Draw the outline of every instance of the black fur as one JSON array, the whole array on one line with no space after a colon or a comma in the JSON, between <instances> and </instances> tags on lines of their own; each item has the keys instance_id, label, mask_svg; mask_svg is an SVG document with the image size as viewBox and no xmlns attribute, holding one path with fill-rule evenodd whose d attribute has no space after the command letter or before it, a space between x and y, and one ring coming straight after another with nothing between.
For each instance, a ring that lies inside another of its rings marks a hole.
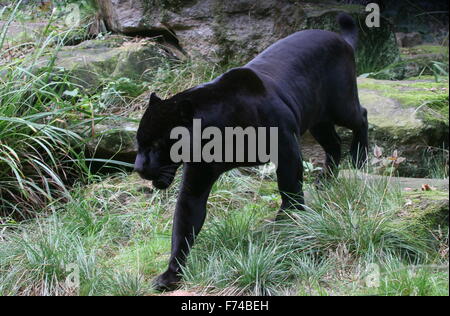
<instances>
[{"instance_id":1,"label":"black fur","mask_svg":"<svg viewBox=\"0 0 450 316\"><path fill-rule=\"evenodd\" d=\"M367 135L367 111L361 107L358 99L355 68L354 51L352 47L356 47L356 25L349 15L341 15L338 20L343 30L343 36L331 32L319 30L309 30L298 32L274 44L243 67L233 69L212 81L183 92L167 100L161 100L152 94L149 107L143 117L137 135L139 151L135 167L142 177L153 181L154 186L163 189L169 186L179 165L171 163L168 150L173 142L169 140L170 130L177 125L191 128L193 118L202 118L202 127L215 126L220 128L240 126L244 128L248 126L278 127L279 139L279 150L277 175L279 188L282 198L281 210L293 209L302 210L304 202L302 187L303 168L299 143L300 136L309 130L326 152L326 176L334 173L341 159L340 139L335 130L336 124L353 130L354 138L351 150L354 163L360 167L365 161L368 146ZM259 164L258 163L185 163L183 179L174 216L171 255L168 270L158 277L155 284L158 289L173 289L180 279L180 267L184 265L187 254L202 226L206 215L206 204L211 188L218 177L224 172L233 168Z\"/></svg>"}]
</instances>

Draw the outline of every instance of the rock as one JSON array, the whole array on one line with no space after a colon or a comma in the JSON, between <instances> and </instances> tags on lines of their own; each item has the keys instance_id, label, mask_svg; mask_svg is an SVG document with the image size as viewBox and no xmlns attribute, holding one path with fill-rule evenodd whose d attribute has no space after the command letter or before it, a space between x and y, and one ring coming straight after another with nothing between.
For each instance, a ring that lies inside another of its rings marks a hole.
<instances>
[{"instance_id":1,"label":"rock","mask_svg":"<svg viewBox=\"0 0 450 316\"><path fill-rule=\"evenodd\" d=\"M357 24L361 26L359 58L365 58L365 65L386 66L398 58L398 48L389 22L383 19L380 28L366 28L365 23L366 13L363 6L334 4L327 1L303 2L284 0L264 0L260 1L240 0L231 1L201 0L180 1L176 0L161 0L152 2L119 0L97 0L102 15L110 31L134 35L161 36L168 42L174 43L194 57L201 57L223 63L244 63L276 41L294 32L311 28L338 30L335 19L339 11L347 11L359 20Z\"/></svg>"},{"instance_id":2,"label":"rock","mask_svg":"<svg viewBox=\"0 0 450 316\"><path fill-rule=\"evenodd\" d=\"M420 176L425 170L421 169L424 164L424 152L429 146L440 148L444 146L448 148L449 135L448 106L448 83L437 83L430 80L388 81L360 78L358 82L361 104L368 109L369 121L369 134L371 143L383 147L385 151L390 153L396 149L400 151L400 155L408 160L401 165L400 172L406 175Z\"/></svg>"},{"instance_id":3,"label":"rock","mask_svg":"<svg viewBox=\"0 0 450 316\"><path fill-rule=\"evenodd\" d=\"M95 125L95 131L89 130L85 135L89 140L86 145L87 152L87 156L100 159L110 159L130 163L134 163L137 150L136 141L135 139L138 126L138 123L133 121L117 120L105 120L100 123Z\"/></svg>"},{"instance_id":4,"label":"rock","mask_svg":"<svg viewBox=\"0 0 450 316\"><path fill-rule=\"evenodd\" d=\"M361 104L369 110L369 124L376 130L374 136L378 133L384 134L389 133L389 139L399 144L411 145L415 143L440 147L443 143L448 144L448 78L443 82L435 82L430 79L394 81L357 78Z\"/></svg>"},{"instance_id":5,"label":"rock","mask_svg":"<svg viewBox=\"0 0 450 316\"><path fill-rule=\"evenodd\" d=\"M113 36L106 39L85 41L76 46L70 47L64 47L57 53L57 57L55 63L56 68L70 73L73 83L80 85L86 89L90 89L94 91L100 86L105 79L110 79L126 77L131 79L147 81L151 80L151 76L148 71L164 64L174 57L161 47L160 45L148 40L136 41L130 41L127 38L119 36ZM48 59L42 59L35 67L36 71L48 64Z\"/></svg>"},{"instance_id":6,"label":"rock","mask_svg":"<svg viewBox=\"0 0 450 316\"><path fill-rule=\"evenodd\" d=\"M416 32L412 32L408 33L399 32L395 34L398 45L402 47L411 47L416 46L422 44L422 37L420 33Z\"/></svg>"}]
</instances>

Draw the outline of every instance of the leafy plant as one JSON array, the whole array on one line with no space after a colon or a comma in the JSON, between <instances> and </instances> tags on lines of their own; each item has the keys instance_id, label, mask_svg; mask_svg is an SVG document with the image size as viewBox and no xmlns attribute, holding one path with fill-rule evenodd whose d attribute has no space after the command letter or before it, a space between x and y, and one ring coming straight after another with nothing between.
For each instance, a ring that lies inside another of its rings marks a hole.
<instances>
[{"instance_id":1,"label":"leafy plant","mask_svg":"<svg viewBox=\"0 0 450 316\"><path fill-rule=\"evenodd\" d=\"M407 160L405 157L400 157L396 149L390 156L383 156L383 150L380 146L375 145L373 153L374 157L371 162L375 169L377 173L387 175L392 175L396 171L400 164Z\"/></svg>"}]
</instances>

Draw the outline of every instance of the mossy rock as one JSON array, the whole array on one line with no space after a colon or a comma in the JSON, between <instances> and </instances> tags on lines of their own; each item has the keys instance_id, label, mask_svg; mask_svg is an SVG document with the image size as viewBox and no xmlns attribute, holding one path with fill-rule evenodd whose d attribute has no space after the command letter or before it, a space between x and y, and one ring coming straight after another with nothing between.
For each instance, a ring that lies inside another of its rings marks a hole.
<instances>
[{"instance_id":1,"label":"mossy rock","mask_svg":"<svg viewBox=\"0 0 450 316\"><path fill-rule=\"evenodd\" d=\"M129 163L134 163L137 150L136 140L135 138L138 126L138 123L134 121L128 121L106 120L96 125L94 130L87 131L86 136L88 140L86 146L87 156L102 159L111 159Z\"/></svg>"},{"instance_id":2,"label":"mossy rock","mask_svg":"<svg viewBox=\"0 0 450 316\"><path fill-rule=\"evenodd\" d=\"M448 192L435 190L429 191L410 192L405 194L406 206L400 215L413 223L418 229L422 229L426 233L434 232L439 230L446 231L449 227L449 196Z\"/></svg>"},{"instance_id":3,"label":"mossy rock","mask_svg":"<svg viewBox=\"0 0 450 316\"><path fill-rule=\"evenodd\" d=\"M19 44L36 41L39 38L41 38L43 33L47 26L48 22L11 22L6 30L7 21L0 21L0 30L6 31L5 36L5 44L11 47Z\"/></svg>"},{"instance_id":4,"label":"mossy rock","mask_svg":"<svg viewBox=\"0 0 450 316\"><path fill-rule=\"evenodd\" d=\"M128 79L147 81L151 80L150 70L155 69L175 58L160 46L151 41L130 42L128 38L119 36L114 36L100 40L89 40L75 46L62 48L57 54L54 67L70 75L69 80L89 91L95 92L102 84L106 80L122 78L130 78ZM39 62L35 68L39 69L48 63L48 59L44 59Z\"/></svg>"},{"instance_id":5,"label":"mossy rock","mask_svg":"<svg viewBox=\"0 0 450 316\"><path fill-rule=\"evenodd\" d=\"M271 8L272 13L267 13L271 1L263 1L249 9L249 15L254 16L253 21L244 27L240 24L244 20L235 12L242 12L245 8L222 10L222 16L217 27L221 32L216 32L217 40L226 59L239 63L247 62L264 49L274 42L295 32L307 29L319 29L333 31L339 33L340 29L336 19L337 15L342 12L346 12L353 16L359 28L359 46L356 54L358 73L364 73L383 68L399 59L399 52L392 26L388 20L382 18L381 27L377 28L368 28L365 23L366 13L363 6L357 5L350 5L332 4L327 1L302 2L294 1L287 3L283 1ZM271 34L269 38L266 33Z\"/></svg>"},{"instance_id":6,"label":"mossy rock","mask_svg":"<svg viewBox=\"0 0 450 316\"><path fill-rule=\"evenodd\" d=\"M399 168L400 175L420 177L427 176L425 168L430 157L423 154L429 147L442 148L448 148L449 131L448 104L448 79L441 82L434 82L430 76L420 79L404 81L377 80L366 78L358 78L358 91L361 104L368 109L369 131L369 137L371 149L375 145L382 147L385 155L390 155L395 150L399 150L399 154L407 159ZM311 159L319 162L323 162L324 153L320 146L314 141L310 135L306 134L302 139L304 156L306 160ZM338 131L344 143L344 153L348 152L352 137L351 131L339 127Z\"/></svg>"},{"instance_id":7,"label":"mossy rock","mask_svg":"<svg viewBox=\"0 0 450 316\"><path fill-rule=\"evenodd\" d=\"M428 124L442 124L448 128L449 121L448 114L449 106L448 77L442 78L440 82L433 81L431 77L422 77L422 79L402 81L397 81L377 80L365 78L359 78L358 83L359 90L367 91L367 95L378 96L390 99L397 103L403 109L413 109L417 117ZM441 143L445 140L441 137L448 137L448 134L438 136L437 142ZM362 95L366 99L366 103L371 104L376 100L371 101L367 99L366 93Z\"/></svg>"}]
</instances>

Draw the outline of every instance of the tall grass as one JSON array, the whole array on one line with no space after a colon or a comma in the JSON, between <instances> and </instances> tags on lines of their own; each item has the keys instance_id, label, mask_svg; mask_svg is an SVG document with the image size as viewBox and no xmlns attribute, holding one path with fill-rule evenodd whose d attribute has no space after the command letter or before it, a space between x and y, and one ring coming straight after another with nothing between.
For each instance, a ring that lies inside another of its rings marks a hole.
<instances>
[{"instance_id":1,"label":"tall grass","mask_svg":"<svg viewBox=\"0 0 450 316\"><path fill-rule=\"evenodd\" d=\"M0 213L17 215L23 217L59 197L67 195L67 191L64 183L70 176L71 171L74 165L62 163L77 155L72 144L80 143L80 137L69 129L71 118L78 117L73 113L77 112L72 104L63 98L63 90L70 85L68 76L59 73L54 64L56 54L60 48L63 38L61 33L50 31L38 44L34 44L33 52L21 59L14 59L0 63ZM12 47L1 53L5 54L19 47ZM0 31L5 37L7 25Z\"/></svg>"}]
</instances>

